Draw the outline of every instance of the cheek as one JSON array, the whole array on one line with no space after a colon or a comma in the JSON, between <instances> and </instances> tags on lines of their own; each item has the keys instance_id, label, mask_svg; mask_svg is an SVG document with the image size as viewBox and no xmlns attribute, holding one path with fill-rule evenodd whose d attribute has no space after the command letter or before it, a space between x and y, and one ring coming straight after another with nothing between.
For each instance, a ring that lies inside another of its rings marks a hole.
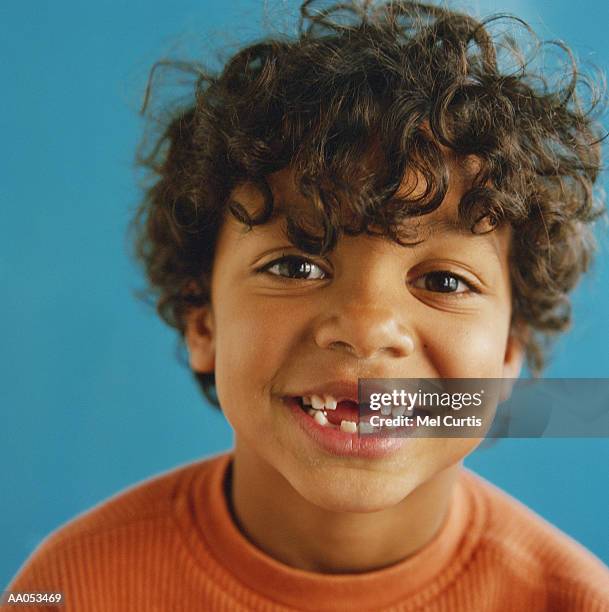
<instances>
[{"instance_id":1,"label":"cheek","mask_svg":"<svg viewBox=\"0 0 609 612\"><path fill-rule=\"evenodd\" d=\"M215 321L217 325L216 348L216 381L219 393L228 388L238 386L249 399L259 393L264 393L273 382L274 377L292 353L300 334L302 314L298 309L282 307L268 298L254 299L250 298L237 302L230 308L224 308ZM241 384L235 385L239 380Z\"/></svg>"},{"instance_id":2,"label":"cheek","mask_svg":"<svg viewBox=\"0 0 609 612\"><path fill-rule=\"evenodd\" d=\"M422 339L427 355L442 378L500 377L504 358L508 331L507 318L504 322L502 317L486 317L482 315L467 320L450 317L439 318L434 324L423 330Z\"/></svg>"}]
</instances>

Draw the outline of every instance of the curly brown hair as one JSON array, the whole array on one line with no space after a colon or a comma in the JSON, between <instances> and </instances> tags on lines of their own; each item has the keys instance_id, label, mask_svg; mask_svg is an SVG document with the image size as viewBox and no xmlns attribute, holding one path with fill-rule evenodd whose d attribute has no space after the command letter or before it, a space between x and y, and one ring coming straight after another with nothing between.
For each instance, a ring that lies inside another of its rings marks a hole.
<instances>
[{"instance_id":1,"label":"curly brown hair","mask_svg":"<svg viewBox=\"0 0 609 612\"><path fill-rule=\"evenodd\" d=\"M134 219L137 253L145 268L161 318L184 334L186 311L209 302L210 281L216 238L227 212L250 227L271 220L275 208L266 176L289 166L295 170L300 191L309 199L316 223L313 228L286 211L288 240L307 253L322 254L332 249L341 235L382 234L402 244L404 219L429 213L441 204L448 188L449 168L446 151L462 161L476 159L477 172L459 205L459 216L474 232L481 218L511 225L512 332L521 336L532 373L540 374L551 337L568 326L571 320L569 293L590 263L595 247L591 223L604 213L601 197L593 189L601 167L601 130L597 115L605 94L596 90L594 81L580 72L568 48L554 42L566 53L566 78L552 86L547 75L532 67L544 46L536 40L535 52L526 58L510 35L492 35L498 16L481 22L459 12L411 1L393 1L380 5L365 0L346 2L315 10L316 0L306 0L300 8L301 20L297 35L271 37L238 51L217 74L195 63L159 62L151 73L144 109L155 68L164 64L196 75L191 100L170 113L151 150L139 154L138 161L154 178ZM264 209L253 217L228 196L244 180L258 185L265 197ZM424 179L425 190L399 191L406 170L413 170ZM213 374L196 374L206 397L215 403ZM383 161L373 172L363 166L373 147ZM527 25L517 18L500 16L533 36ZM587 85L586 105L578 92Z\"/></svg>"}]
</instances>

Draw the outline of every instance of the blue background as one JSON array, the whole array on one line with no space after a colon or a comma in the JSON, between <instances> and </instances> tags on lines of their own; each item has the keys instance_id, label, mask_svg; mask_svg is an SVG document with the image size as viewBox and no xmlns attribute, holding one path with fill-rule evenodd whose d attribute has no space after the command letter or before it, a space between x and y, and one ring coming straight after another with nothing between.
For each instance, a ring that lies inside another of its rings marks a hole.
<instances>
[{"instance_id":1,"label":"blue background","mask_svg":"<svg viewBox=\"0 0 609 612\"><path fill-rule=\"evenodd\" d=\"M43 537L68 519L136 481L229 447L232 435L222 416L205 405L187 369L178 361L176 335L158 320L153 310L134 298L134 291L142 286L141 278L130 258L125 230L139 196L132 158L143 127L137 113L149 68L159 57L202 57L215 66L212 51L220 46L226 53L259 36L263 27L264 3L253 0L145 1L55 2L0 3L0 41L2 162L0 166L0 278L2 282L0 427L0 586L5 585ZM535 509L609 563L609 439L585 440L508 440L474 454L466 463ZM609 254L605 235L595 271L575 294L575 328L558 343L547 377L609 377ZM606 38L609 4L604 0L575 3L570 0L491 1L458 3L482 15L497 11L513 12L527 19L546 38L565 38L583 60L609 67L609 43ZM266 14L279 16L283 7L295 7L297 2L273 0Z\"/></svg>"}]
</instances>

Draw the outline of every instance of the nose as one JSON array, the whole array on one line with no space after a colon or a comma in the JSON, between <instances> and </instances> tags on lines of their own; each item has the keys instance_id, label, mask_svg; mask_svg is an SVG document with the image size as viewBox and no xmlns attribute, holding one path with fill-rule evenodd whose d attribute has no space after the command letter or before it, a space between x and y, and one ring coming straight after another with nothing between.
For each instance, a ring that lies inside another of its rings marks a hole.
<instances>
[{"instance_id":1,"label":"nose","mask_svg":"<svg viewBox=\"0 0 609 612\"><path fill-rule=\"evenodd\" d=\"M320 348L341 351L352 355L360 359L370 359L381 354L396 358L405 357L411 354L415 347L413 335L406 326L398 306L386 306L376 303L358 301L340 305L320 321L315 331L315 341Z\"/></svg>"}]
</instances>

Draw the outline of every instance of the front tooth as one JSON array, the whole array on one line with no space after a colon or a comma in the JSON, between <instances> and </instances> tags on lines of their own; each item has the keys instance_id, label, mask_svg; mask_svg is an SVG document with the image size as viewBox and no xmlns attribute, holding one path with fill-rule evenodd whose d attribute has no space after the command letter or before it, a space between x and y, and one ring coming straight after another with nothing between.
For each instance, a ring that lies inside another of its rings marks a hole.
<instances>
[{"instance_id":1,"label":"front tooth","mask_svg":"<svg viewBox=\"0 0 609 612\"><path fill-rule=\"evenodd\" d=\"M303 396L302 400L304 406L310 406L311 404L311 398L308 396Z\"/></svg>"},{"instance_id":2,"label":"front tooth","mask_svg":"<svg viewBox=\"0 0 609 612\"><path fill-rule=\"evenodd\" d=\"M329 410L335 410L337 406L337 401L330 395L326 395L325 397L324 395L324 400L325 408Z\"/></svg>"},{"instance_id":3,"label":"front tooth","mask_svg":"<svg viewBox=\"0 0 609 612\"><path fill-rule=\"evenodd\" d=\"M355 422L347 420L342 420L341 422L340 429L345 432L352 433L356 433L357 431L357 425Z\"/></svg>"},{"instance_id":4,"label":"front tooth","mask_svg":"<svg viewBox=\"0 0 609 612\"><path fill-rule=\"evenodd\" d=\"M319 412L311 408L307 411L309 415L309 416L313 417Z\"/></svg>"},{"instance_id":5,"label":"front tooth","mask_svg":"<svg viewBox=\"0 0 609 612\"><path fill-rule=\"evenodd\" d=\"M314 420L320 425L324 426L328 424L328 420L324 414L324 413L318 410L316 410L314 416Z\"/></svg>"},{"instance_id":6,"label":"front tooth","mask_svg":"<svg viewBox=\"0 0 609 612\"><path fill-rule=\"evenodd\" d=\"M404 413L406 409L406 406L402 405L396 405L398 406L393 406L391 413L393 417L403 416Z\"/></svg>"},{"instance_id":7,"label":"front tooth","mask_svg":"<svg viewBox=\"0 0 609 612\"><path fill-rule=\"evenodd\" d=\"M374 429L370 422L364 421L360 421L358 425L358 427L359 433L364 434L369 434L373 433Z\"/></svg>"},{"instance_id":8,"label":"front tooth","mask_svg":"<svg viewBox=\"0 0 609 612\"><path fill-rule=\"evenodd\" d=\"M311 404L314 409L318 410L322 410L324 407L324 400L320 397L316 395L312 395L310 399L311 399Z\"/></svg>"}]
</instances>

